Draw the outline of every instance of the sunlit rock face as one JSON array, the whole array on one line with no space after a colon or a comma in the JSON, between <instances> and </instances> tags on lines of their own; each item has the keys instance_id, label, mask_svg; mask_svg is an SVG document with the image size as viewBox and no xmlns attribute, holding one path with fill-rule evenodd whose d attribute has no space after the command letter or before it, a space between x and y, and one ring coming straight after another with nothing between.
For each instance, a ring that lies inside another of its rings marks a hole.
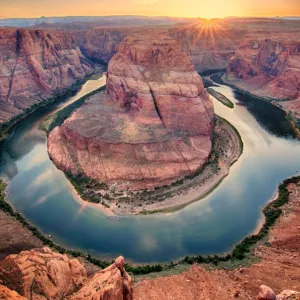
<instances>
[{"instance_id":1,"label":"sunlit rock face","mask_svg":"<svg viewBox=\"0 0 300 300\"><path fill-rule=\"evenodd\" d=\"M76 300L111 299L120 300L133 300L132 280L124 268L124 257L119 257L107 268L97 272L92 277L88 278L86 268L76 259L72 259L65 255L54 252L48 248L44 247L20 252L19 254L11 255L0 262L0 299L9 300L20 300L33 299L44 300L48 299L55 300L63 299Z\"/></svg>"},{"instance_id":2,"label":"sunlit rock face","mask_svg":"<svg viewBox=\"0 0 300 300\"><path fill-rule=\"evenodd\" d=\"M251 35L244 39L232 58L228 68L226 80L240 88L259 96L277 100L286 100L280 104L288 111L293 111L300 114L300 35L298 31L294 33L272 33Z\"/></svg>"},{"instance_id":3,"label":"sunlit rock face","mask_svg":"<svg viewBox=\"0 0 300 300\"><path fill-rule=\"evenodd\" d=\"M81 287L87 278L87 272L77 259L70 259L65 255L53 252L48 248L43 248L41 249L35 249L28 251L24 251L18 254L8 256L6 259L0 262L0 279L2 283L12 290L16 291L21 295L29 299L61 299Z\"/></svg>"},{"instance_id":4,"label":"sunlit rock face","mask_svg":"<svg viewBox=\"0 0 300 300\"><path fill-rule=\"evenodd\" d=\"M48 151L55 164L61 169L75 173L81 173L110 185L116 183L120 189L132 189L153 188L157 186L167 184L194 172L204 164L208 157L211 150L211 135L213 123L213 108L211 100L204 88L200 77L187 57L181 50L179 43L165 35L159 34L152 35L138 34L129 37L119 45L118 52L109 63L107 78L107 91L96 95L87 100L83 106L79 109L60 127L55 128L50 134L48 142Z\"/></svg>"},{"instance_id":5,"label":"sunlit rock face","mask_svg":"<svg viewBox=\"0 0 300 300\"><path fill-rule=\"evenodd\" d=\"M0 29L0 122L8 121L13 117L22 113L31 106L65 91L78 81L83 79L93 72L93 67L89 61L84 57L74 40L71 34L61 31L51 31L20 29Z\"/></svg>"}]
</instances>

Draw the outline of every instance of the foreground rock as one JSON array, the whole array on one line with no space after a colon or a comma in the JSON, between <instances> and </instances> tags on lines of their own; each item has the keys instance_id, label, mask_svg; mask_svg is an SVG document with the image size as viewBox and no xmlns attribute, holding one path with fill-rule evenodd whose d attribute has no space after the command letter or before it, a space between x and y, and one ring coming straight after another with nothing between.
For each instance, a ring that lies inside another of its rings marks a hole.
<instances>
[{"instance_id":1,"label":"foreground rock","mask_svg":"<svg viewBox=\"0 0 300 300\"><path fill-rule=\"evenodd\" d=\"M119 45L118 52L109 63L107 78L107 93L98 94L92 97L79 109L60 127L55 128L49 135L48 146L49 155L57 166L65 171L70 171L74 174L82 174L110 185L117 183L119 189L136 189L151 188L169 183L192 173L199 169L206 161L211 150L211 137L213 122L213 108L211 100L204 88L200 77L194 69L188 58L181 50L178 42L164 35L158 35L151 36L132 35Z\"/></svg>"},{"instance_id":2,"label":"foreground rock","mask_svg":"<svg viewBox=\"0 0 300 300\"><path fill-rule=\"evenodd\" d=\"M101 299L110 299L131 300L133 299L132 282L130 277L124 269L124 257L119 257L111 266L97 273L85 283L83 287L75 294L69 297L68 299L73 300L79 300L84 299L88 300Z\"/></svg>"},{"instance_id":3,"label":"foreground rock","mask_svg":"<svg viewBox=\"0 0 300 300\"><path fill-rule=\"evenodd\" d=\"M61 31L27 30L29 29L0 29L0 123L7 121L16 116L26 111L28 108L65 91L78 81L83 79L93 72L93 67L89 61L84 57L71 34Z\"/></svg>"},{"instance_id":4,"label":"foreground rock","mask_svg":"<svg viewBox=\"0 0 300 300\"><path fill-rule=\"evenodd\" d=\"M0 299L3 300L25 300L27 299L21 296L15 291L13 291L4 286L0 285Z\"/></svg>"},{"instance_id":5,"label":"foreground rock","mask_svg":"<svg viewBox=\"0 0 300 300\"><path fill-rule=\"evenodd\" d=\"M263 285L261 285L260 288L259 295L258 293L257 300L276 300L276 296L273 290L267 286Z\"/></svg>"},{"instance_id":6,"label":"foreground rock","mask_svg":"<svg viewBox=\"0 0 300 300\"><path fill-rule=\"evenodd\" d=\"M42 248L28 251L24 251L16 255L11 255L4 260L0 262L0 284L5 285L0 287L0 299L26 299L18 295L22 295L28 299L47 299L51 300L60 299L102 299L133 300L132 283L131 277L126 272L124 268L124 258L120 257L109 267L98 272L88 279L86 270L77 259L70 259L66 255L62 255L52 251L48 248Z\"/></svg>"},{"instance_id":7,"label":"foreground rock","mask_svg":"<svg viewBox=\"0 0 300 300\"><path fill-rule=\"evenodd\" d=\"M56 253L47 248L28 250L16 255L11 255L0 263L0 279L2 283L9 288L30 299L34 298L49 299L60 299L65 296L72 293L80 287L81 287L87 278L87 274L85 268L81 265L77 259L69 259L67 256Z\"/></svg>"},{"instance_id":8,"label":"foreground rock","mask_svg":"<svg viewBox=\"0 0 300 300\"><path fill-rule=\"evenodd\" d=\"M285 290L282 292L278 295L277 294L276 300L296 300L300 299L300 292L298 292L290 290Z\"/></svg>"}]
</instances>

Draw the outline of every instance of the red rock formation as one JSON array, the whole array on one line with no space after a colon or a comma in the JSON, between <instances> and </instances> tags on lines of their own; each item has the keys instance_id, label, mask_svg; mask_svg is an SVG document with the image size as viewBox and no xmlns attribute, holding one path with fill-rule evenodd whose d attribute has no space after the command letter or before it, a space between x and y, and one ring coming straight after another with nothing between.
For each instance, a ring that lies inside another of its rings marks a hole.
<instances>
[{"instance_id":1,"label":"red rock formation","mask_svg":"<svg viewBox=\"0 0 300 300\"><path fill-rule=\"evenodd\" d=\"M131 277L127 274L124 268L124 257L120 257L116 259L114 264L103 270L97 273L89 279L79 291L68 298L68 299L73 300L89 300L100 299L123 300L133 300L133 296L132 283Z\"/></svg>"},{"instance_id":2,"label":"red rock formation","mask_svg":"<svg viewBox=\"0 0 300 300\"><path fill-rule=\"evenodd\" d=\"M242 89L261 97L278 100L293 100L280 103L287 111L292 111L296 113L300 113L300 38L299 31L292 33L274 33L250 35L242 42L231 61L227 73L226 81Z\"/></svg>"},{"instance_id":3,"label":"red rock formation","mask_svg":"<svg viewBox=\"0 0 300 300\"><path fill-rule=\"evenodd\" d=\"M3 300L25 300L27 299L21 296L15 291L13 291L4 286L0 285L0 299Z\"/></svg>"},{"instance_id":4,"label":"red rock formation","mask_svg":"<svg viewBox=\"0 0 300 300\"><path fill-rule=\"evenodd\" d=\"M7 121L33 105L58 94L66 90L79 80L84 79L87 75L92 73L93 67L83 55L74 40L71 34L61 31L52 31L17 29L0 29L0 122Z\"/></svg>"},{"instance_id":5,"label":"red rock formation","mask_svg":"<svg viewBox=\"0 0 300 300\"><path fill-rule=\"evenodd\" d=\"M68 299L73 300L96 299L133 300L132 282L131 278L126 272L124 268L124 257L117 258L113 264L107 268L98 272L88 279L86 270L77 259L69 259L66 255L62 255L54 252L47 248L41 249L33 249L29 251L24 251L16 255L11 255L2 261L0 261L0 283L6 286L0 286L0 299L38 299L45 300ZM19 296L24 295L26 298Z\"/></svg>"},{"instance_id":6,"label":"red rock formation","mask_svg":"<svg viewBox=\"0 0 300 300\"><path fill-rule=\"evenodd\" d=\"M259 293L257 297L257 300L276 300L276 296L274 292L270 287L263 285L261 285L260 288Z\"/></svg>"},{"instance_id":7,"label":"red rock formation","mask_svg":"<svg viewBox=\"0 0 300 300\"><path fill-rule=\"evenodd\" d=\"M137 30L136 28L130 28L125 27L115 28L96 28L98 27L87 30L76 31L73 35L81 49L84 54L92 60L101 61L108 63L109 61L117 51L118 46L128 35L130 33Z\"/></svg>"},{"instance_id":8,"label":"red rock formation","mask_svg":"<svg viewBox=\"0 0 300 300\"><path fill-rule=\"evenodd\" d=\"M16 255L11 255L2 261L0 263L0 280L4 285L29 299L60 299L81 287L87 278L87 274L85 268L81 265L77 259L70 259L65 255L63 255L53 252L48 248L43 248L41 249L35 249L28 251L24 251Z\"/></svg>"},{"instance_id":9,"label":"red rock formation","mask_svg":"<svg viewBox=\"0 0 300 300\"><path fill-rule=\"evenodd\" d=\"M102 93L92 97L66 121L60 128L56 128L51 132L48 142L48 149L50 157L59 168L76 173L83 173L90 177L109 184L117 183L119 188L129 188L133 189L150 188L168 183L192 173L201 167L206 160L211 150L211 132L213 120L213 106L199 76L186 56L181 50L178 42L164 35L145 36L133 35L120 44L118 52L108 64L107 93Z\"/></svg>"}]
</instances>

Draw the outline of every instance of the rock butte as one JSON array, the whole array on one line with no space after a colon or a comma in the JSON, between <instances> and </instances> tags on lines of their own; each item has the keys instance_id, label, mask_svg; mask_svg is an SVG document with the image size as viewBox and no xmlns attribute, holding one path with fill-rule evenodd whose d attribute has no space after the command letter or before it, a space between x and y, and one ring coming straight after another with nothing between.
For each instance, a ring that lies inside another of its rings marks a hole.
<instances>
[{"instance_id":1,"label":"rock butte","mask_svg":"<svg viewBox=\"0 0 300 300\"><path fill-rule=\"evenodd\" d=\"M76 174L82 173L87 176L109 184L117 183L120 189L128 188L133 189L151 188L169 183L192 173L199 169L206 162L211 150L211 137L213 122L213 108L211 100L203 86L201 78L197 73L188 58L181 50L179 43L168 36L158 34L150 36L132 35L119 45L117 54L111 60L108 67L106 93L100 93L88 99L83 106L79 109L61 126L54 129L49 135L48 144L49 155L57 166L66 171L70 171Z\"/></svg>"}]
</instances>

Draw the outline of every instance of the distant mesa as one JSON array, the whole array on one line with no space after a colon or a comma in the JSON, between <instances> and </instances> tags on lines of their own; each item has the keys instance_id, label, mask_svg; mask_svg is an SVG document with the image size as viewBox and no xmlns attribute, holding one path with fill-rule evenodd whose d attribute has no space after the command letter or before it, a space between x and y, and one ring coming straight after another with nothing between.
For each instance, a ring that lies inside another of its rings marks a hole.
<instances>
[{"instance_id":1,"label":"distant mesa","mask_svg":"<svg viewBox=\"0 0 300 300\"><path fill-rule=\"evenodd\" d=\"M176 40L162 34L147 35L145 31L143 35L136 34L126 38L118 47L118 51L111 60L108 67L106 92L99 93L91 97L69 118L60 127L56 127L49 135L48 146L49 155L57 166L61 169L76 174L82 174L110 185L116 183L120 189L136 189L153 188L161 185L168 184L196 171L206 162L210 153L212 144L211 139L213 123L213 106L200 77Z\"/></svg>"}]
</instances>

